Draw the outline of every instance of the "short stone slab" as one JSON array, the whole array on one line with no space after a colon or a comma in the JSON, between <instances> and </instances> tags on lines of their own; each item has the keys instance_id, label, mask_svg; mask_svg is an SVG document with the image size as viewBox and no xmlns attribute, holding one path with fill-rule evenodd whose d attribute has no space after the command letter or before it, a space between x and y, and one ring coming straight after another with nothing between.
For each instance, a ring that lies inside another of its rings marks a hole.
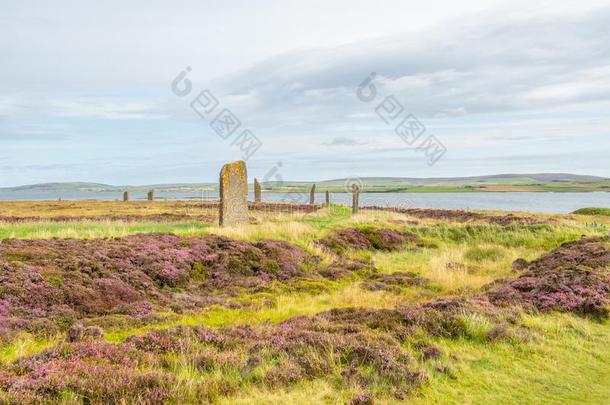
<instances>
[{"instance_id":1,"label":"short stone slab","mask_svg":"<svg viewBox=\"0 0 610 405\"><path fill-rule=\"evenodd\" d=\"M316 186L317 185L313 184L310 190L309 203L311 205L315 205L315 198Z\"/></svg>"},{"instance_id":2,"label":"short stone slab","mask_svg":"<svg viewBox=\"0 0 610 405\"><path fill-rule=\"evenodd\" d=\"M262 198L262 189L260 184L256 178L254 180L254 194L255 202L261 202Z\"/></svg>"},{"instance_id":3,"label":"short stone slab","mask_svg":"<svg viewBox=\"0 0 610 405\"><path fill-rule=\"evenodd\" d=\"M354 184L353 186L352 184L352 214L357 214L359 211L359 205L360 187Z\"/></svg>"},{"instance_id":4,"label":"short stone slab","mask_svg":"<svg viewBox=\"0 0 610 405\"><path fill-rule=\"evenodd\" d=\"M244 160L231 163L225 164L220 173L220 194L219 223L221 227L233 226L242 223L248 223L248 214L247 197L248 193L247 174L247 169Z\"/></svg>"}]
</instances>

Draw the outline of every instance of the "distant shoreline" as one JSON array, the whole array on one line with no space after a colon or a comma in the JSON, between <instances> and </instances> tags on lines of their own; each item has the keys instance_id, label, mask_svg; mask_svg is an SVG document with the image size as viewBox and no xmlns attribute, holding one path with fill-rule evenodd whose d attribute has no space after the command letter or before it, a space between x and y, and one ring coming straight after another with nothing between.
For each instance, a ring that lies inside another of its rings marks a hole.
<instances>
[{"instance_id":1,"label":"distant shoreline","mask_svg":"<svg viewBox=\"0 0 610 405\"><path fill-rule=\"evenodd\" d=\"M316 184L316 191L323 193L327 191L334 193L350 192L353 185L357 185L363 193L479 193L502 192L610 192L610 178L562 173L540 173L536 174L506 174L465 177L412 178L408 177L359 177L314 181L290 181L278 179L274 181L258 177L264 193L308 193L312 185ZM219 184L212 182L190 183L163 183L143 185L114 185L90 182L55 182L0 188L0 195L13 193L66 194L97 194L120 193L127 191L134 193L146 193L150 190L165 193L189 194L200 193L217 193ZM250 175L249 189L253 191L253 183L256 176Z\"/></svg>"}]
</instances>

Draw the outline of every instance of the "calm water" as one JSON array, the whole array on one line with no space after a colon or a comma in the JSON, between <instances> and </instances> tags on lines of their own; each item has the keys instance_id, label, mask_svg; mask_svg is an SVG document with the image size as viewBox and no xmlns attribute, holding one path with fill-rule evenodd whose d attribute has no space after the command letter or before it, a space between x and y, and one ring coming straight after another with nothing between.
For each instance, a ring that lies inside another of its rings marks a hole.
<instances>
[{"instance_id":1,"label":"calm water","mask_svg":"<svg viewBox=\"0 0 610 405\"><path fill-rule=\"evenodd\" d=\"M548 193L506 192L500 193L488 192L486 193L362 193L360 199L362 205L459 209L475 209L525 211L556 213L567 213L583 207L601 207L610 208L610 192L572 193ZM110 192L106 193L94 192L59 193L53 192L12 192L0 191L0 200L56 200L60 198L64 200L122 200L122 193ZM155 192L155 198L160 199L214 199L218 197L217 193L211 192L200 193L176 192L167 193L161 192ZM302 193L263 193L263 201L279 201L299 203L308 203L308 194ZM332 203L351 204L351 194L343 193L332 193ZM146 192L138 193L130 192L130 199L135 200L141 200L146 199ZM316 196L316 202L320 203L324 202L324 194L319 192ZM251 193L250 200L254 199Z\"/></svg>"}]
</instances>

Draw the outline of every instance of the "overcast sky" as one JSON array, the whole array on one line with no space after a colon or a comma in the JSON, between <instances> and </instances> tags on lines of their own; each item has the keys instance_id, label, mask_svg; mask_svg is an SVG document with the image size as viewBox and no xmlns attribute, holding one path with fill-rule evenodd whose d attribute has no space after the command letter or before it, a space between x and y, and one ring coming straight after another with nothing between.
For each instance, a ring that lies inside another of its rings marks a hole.
<instances>
[{"instance_id":1,"label":"overcast sky","mask_svg":"<svg viewBox=\"0 0 610 405\"><path fill-rule=\"evenodd\" d=\"M359 176L437 177L526 172L569 172L610 177L610 7L607 1L442 1L408 2L403 0L277 1L16 1L0 0L0 186L59 181L91 181L114 184L137 184L216 181L222 163L244 157L237 138L247 128L262 144L248 160L250 176L280 175L287 180L309 180ZM213 130L210 123L226 107L242 124L225 140ZM216 108L203 118L195 113L189 104L205 88L219 102ZM410 114L426 128L421 136L402 139L394 128ZM182 96L172 91L172 82L188 65L191 91ZM374 71L375 99L363 97L357 88ZM390 114L387 99L399 102ZM437 150L423 147L438 141Z\"/></svg>"}]
</instances>

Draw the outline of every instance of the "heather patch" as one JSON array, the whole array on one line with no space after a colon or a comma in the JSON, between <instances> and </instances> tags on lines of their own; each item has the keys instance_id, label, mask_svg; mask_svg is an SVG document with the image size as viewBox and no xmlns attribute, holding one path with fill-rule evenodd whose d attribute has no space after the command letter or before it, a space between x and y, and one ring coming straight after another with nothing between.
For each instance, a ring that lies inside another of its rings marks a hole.
<instances>
[{"instance_id":1,"label":"heather patch","mask_svg":"<svg viewBox=\"0 0 610 405\"><path fill-rule=\"evenodd\" d=\"M419 237L415 234L389 229L359 228L349 228L334 232L319 241L320 244L333 251L339 254L343 254L349 250L362 250L393 251L398 250L409 243L413 244L419 242Z\"/></svg>"},{"instance_id":2,"label":"heather patch","mask_svg":"<svg viewBox=\"0 0 610 405\"><path fill-rule=\"evenodd\" d=\"M336 324L365 327L386 333L403 342L408 338L419 333L423 333L433 336L450 338L468 335L468 326L464 316L471 313L480 315L484 317L498 318L507 315L490 304L484 297L461 299L456 298L434 301L420 305L401 305L393 309L344 308L331 310L318 315Z\"/></svg>"},{"instance_id":3,"label":"heather patch","mask_svg":"<svg viewBox=\"0 0 610 405\"><path fill-rule=\"evenodd\" d=\"M295 246L281 241L242 242L216 236L204 237L180 237L169 234L141 234L123 238L82 240L71 239L27 240L8 239L0 242L0 318L4 329L37 331L42 330L51 334L81 318L116 314L141 319L151 315L155 309L192 310L223 302L223 298L241 291L264 288L274 281L284 281L307 276L303 266L317 263L317 259Z\"/></svg>"},{"instance_id":4,"label":"heather patch","mask_svg":"<svg viewBox=\"0 0 610 405\"><path fill-rule=\"evenodd\" d=\"M360 275L367 275L376 270L371 261L363 259L352 259L345 257L343 257L338 260L330 264L329 266L318 271L319 274L324 277L333 280L338 280L342 278L349 277L355 274Z\"/></svg>"},{"instance_id":5,"label":"heather patch","mask_svg":"<svg viewBox=\"0 0 610 405\"><path fill-rule=\"evenodd\" d=\"M389 274L373 274L366 279L362 284L362 287L370 291L377 291L382 290L394 292L399 292L404 288L414 286L425 286L429 284L429 280L421 277L412 272L397 272Z\"/></svg>"},{"instance_id":6,"label":"heather patch","mask_svg":"<svg viewBox=\"0 0 610 405\"><path fill-rule=\"evenodd\" d=\"M70 216L66 215L40 216L12 216L0 215L0 223L17 223L40 222L63 222L102 221L141 222L147 222L168 223L190 221L210 223L214 222L218 219L213 215L194 215L166 213L158 214L145 214L141 215L129 214L115 215L111 214L97 215L86 215Z\"/></svg>"},{"instance_id":7,"label":"heather patch","mask_svg":"<svg viewBox=\"0 0 610 405\"><path fill-rule=\"evenodd\" d=\"M499 281L490 286L487 294L492 302L499 305L521 305L527 308L543 311L553 310L598 316L607 317L610 303L610 251L607 244L609 237L602 238L586 238L565 244L529 264L525 273L515 280L509 281Z\"/></svg>"},{"instance_id":8,"label":"heather patch","mask_svg":"<svg viewBox=\"0 0 610 405\"><path fill-rule=\"evenodd\" d=\"M438 209L416 208L401 208L383 207L369 206L362 209L388 211L406 214L419 218L434 219L434 220L464 222L480 221L503 226L515 224L522 225L532 225L546 223L534 217L524 216L518 216L511 213L503 215L482 214L481 213L463 210Z\"/></svg>"}]
</instances>

